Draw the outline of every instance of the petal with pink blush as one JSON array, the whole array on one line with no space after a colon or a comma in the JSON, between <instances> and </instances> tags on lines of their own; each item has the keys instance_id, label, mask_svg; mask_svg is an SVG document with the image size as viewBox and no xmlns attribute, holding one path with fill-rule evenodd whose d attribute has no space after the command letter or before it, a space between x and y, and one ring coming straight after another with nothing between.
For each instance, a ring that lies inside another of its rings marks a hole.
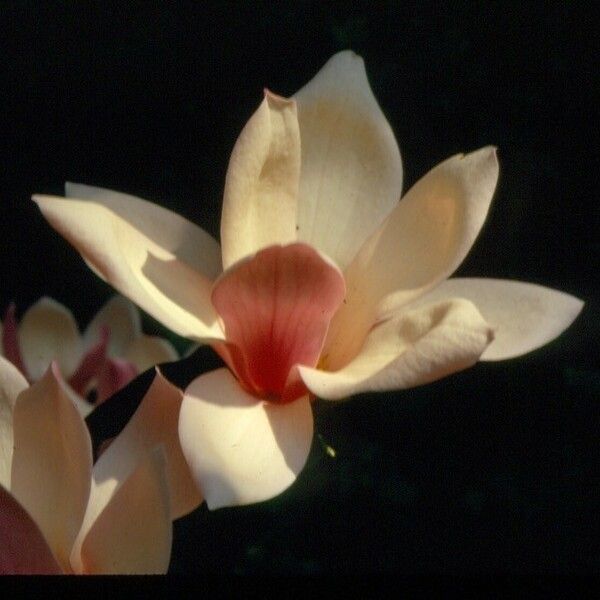
<instances>
[{"instance_id":1,"label":"petal with pink blush","mask_svg":"<svg viewBox=\"0 0 600 600\"><path fill-rule=\"evenodd\" d=\"M359 353L349 364L333 373L299 366L300 374L308 388L319 397L326 399L342 399L351 395L369 391L383 391L408 388L428 383L473 365L493 339L493 331L472 303L466 300L455 299L403 312L387 321L376 326L369 334ZM326 355L323 360L326 365Z\"/></svg>"},{"instance_id":2,"label":"petal with pink blush","mask_svg":"<svg viewBox=\"0 0 600 600\"><path fill-rule=\"evenodd\" d=\"M297 194L300 169L300 139L295 102L275 95L266 90L264 100L243 129L232 152L226 178L221 223L221 236L224 269L265 246L280 243L289 243L296 239Z\"/></svg>"},{"instance_id":3,"label":"petal with pink blush","mask_svg":"<svg viewBox=\"0 0 600 600\"><path fill-rule=\"evenodd\" d=\"M107 348L109 340L109 329L105 327L99 334L99 340L92 346L88 350L83 356L76 369L69 379L69 384L75 393L80 396L84 396L88 390L89 383L98 376L107 358Z\"/></svg>"},{"instance_id":4,"label":"petal with pink blush","mask_svg":"<svg viewBox=\"0 0 600 600\"><path fill-rule=\"evenodd\" d=\"M27 381L19 371L11 362L0 356L0 485L10 489L11 470L13 451L13 408L18 394L28 387Z\"/></svg>"},{"instance_id":5,"label":"petal with pink blush","mask_svg":"<svg viewBox=\"0 0 600 600\"><path fill-rule=\"evenodd\" d=\"M2 336L2 346L0 354L4 356L22 373L26 376L27 372L22 357L20 345L18 337L18 325L15 314L16 310L15 304L11 303L8 308L5 315L4 326L0 322L0 332Z\"/></svg>"},{"instance_id":6,"label":"petal with pink blush","mask_svg":"<svg viewBox=\"0 0 600 600\"><path fill-rule=\"evenodd\" d=\"M107 480L124 481L139 463L155 446L162 445L165 451L167 476L171 499L172 519L178 518L190 512L200 504L202 498L193 480L188 466L182 453L178 435L178 426L179 412L182 400L182 392L166 380L157 369L155 378L136 411L120 434L113 440L94 466L93 475L97 484Z\"/></svg>"},{"instance_id":7,"label":"petal with pink blush","mask_svg":"<svg viewBox=\"0 0 600 600\"><path fill-rule=\"evenodd\" d=\"M83 529L81 543L74 546L71 558L73 568L77 573L90 574L166 574L169 565L172 539L172 524L170 515L168 486L165 471L165 460L162 449L158 447L144 456L131 475L116 489L89 528ZM90 503L95 503L95 488L93 484Z\"/></svg>"},{"instance_id":8,"label":"petal with pink blush","mask_svg":"<svg viewBox=\"0 0 600 600\"><path fill-rule=\"evenodd\" d=\"M132 302L123 296L116 295L109 299L95 315L83 334L84 347L88 349L95 345L102 337L104 328L107 328L109 333L108 354L112 356L122 356L132 340L142 333L140 313Z\"/></svg>"},{"instance_id":9,"label":"petal with pink blush","mask_svg":"<svg viewBox=\"0 0 600 600\"><path fill-rule=\"evenodd\" d=\"M51 574L60 574L61 570L53 556L51 551L39 528L22 506L17 502L13 496L0 485L0 575Z\"/></svg>"},{"instance_id":10,"label":"petal with pink blush","mask_svg":"<svg viewBox=\"0 0 600 600\"><path fill-rule=\"evenodd\" d=\"M60 382L57 368L54 363L42 378L20 394L15 404L13 416L14 446L12 469L11 492L35 520L62 568L68 572L71 547L80 527L89 497L92 462L91 442L86 425L70 398L66 395Z\"/></svg>"},{"instance_id":11,"label":"petal with pink blush","mask_svg":"<svg viewBox=\"0 0 600 600\"><path fill-rule=\"evenodd\" d=\"M261 397L289 401L305 392L286 386L292 367L297 364L316 366L331 317L343 300L345 289L343 277L338 269L308 245L298 243L287 246L272 246L260 251L253 257L239 263L223 274L213 288L212 301L223 322L230 353L222 353L249 392Z\"/></svg>"},{"instance_id":12,"label":"petal with pink blush","mask_svg":"<svg viewBox=\"0 0 600 600\"><path fill-rule=\"evenodd\" d=\"M74 371L80 359L81 353L81 341L78 326L71 312L61 304L51 298L43 297L26 311L19 323L18 338L24 365L31 380L35 381L42 377L52 360L56 360L64 377L69 377Z\"/></svg>"},{"instance_id":13,"label":"petal with pink blush","mask_svg":"<svg viewBox=\"0 0 600 600\"><path fill-rule=\"evenodd\" d=\"M96 387L97 393L96 403L100 404L124 387L138 375L138 369L131 362L117 358L106 358L98 374Z\"/></svg>"},{"instance_id":14,"label":"petal with pink blush","mask_svg":"<svg viewBox=\"0 0 600 600\"><path fill-rule=\"evenodd\" d=\"M270 499L282 492L293 483L307 460L313 436L313 420L310 402L308 396L286 404L259 401L243 390L233 375L226 369L221 369L199 376L186 390L179 417L179 433L182 449L196 482L203 491L208 507L212 509L228 506L244 505Z\"/></svg>"}]
</instances>

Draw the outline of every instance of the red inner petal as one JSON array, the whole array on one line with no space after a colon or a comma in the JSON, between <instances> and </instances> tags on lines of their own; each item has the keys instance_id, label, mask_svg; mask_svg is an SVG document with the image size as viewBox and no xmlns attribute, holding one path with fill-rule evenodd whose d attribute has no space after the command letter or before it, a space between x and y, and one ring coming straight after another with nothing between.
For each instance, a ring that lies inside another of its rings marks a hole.
<instances>
[{"instance_id":1,"label":"red inner petal","mask_svg":"<svg viewBox=\"0 0 600 600\"><path fill-rule=\"evenodd\" d=\"M287 382L291 368L297 364L316 366L331 318L343 300L345 293L344 279L340 271L320 256L318 252L306 244L296 243L286 246L272 246L260 251L253 257L235 265L216 282L212 295L212 301L224 324L227 343L216 348L239 378L243 386L257 396L283 402L292 401L307 392L296 380Z\"/></svg>"}]
</instances>

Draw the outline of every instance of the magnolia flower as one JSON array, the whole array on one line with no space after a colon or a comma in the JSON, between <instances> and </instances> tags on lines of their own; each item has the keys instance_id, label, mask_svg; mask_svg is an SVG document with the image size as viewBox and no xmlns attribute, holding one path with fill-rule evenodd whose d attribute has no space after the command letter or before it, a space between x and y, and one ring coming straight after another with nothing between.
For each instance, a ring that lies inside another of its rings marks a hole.
<instances>
[{"instance_id":1,"label":"magnolia flower","mask_svg":"<svg viewBox=\"0 0 600 600\"><path fill-rule=\"evenodd\" d=\"M195 508L201 499L192 480L177 438L177 419L182 393L158 373L132 419L93 466L90 437L83 419L72 403L55 363L30 388L22 375L11 363L0 357L0 547L0 573L66 573L85 574L120 573L165 573L169 565L173 519Z\"/></svg>"},{"instance_id":2,"label":"magnolia flower","mask_svg":"<svg viewBox=\"0 0 600 600\"><path fill-rule=\"evenodd\" d=\"M79 398L94 389L96 393L96 403L100 403L123 387L139 373L161 362L173 361L178 357L176 351L168 341L156 336L142 335L140 315L136 307L124 297L114 296L95 315L82 335L70 310L51 298L43 297L25 312L19 324L15 321L15 305L9 306L1 333L0 355L4 355L32 382L42 378L52 360L56 360L71 389L77 394L71 396L84 415L90 412L92 406Z\"/></svg>"},{"instance_id":3,"label":"magnolia flower","mask_svg":"<svg viewBox=\"0 0 600 600\"><path fill-rule=\"evenodd\" d=\"M527 283L484 279L448 279L465 258L486 218L498 177L496 151L491 147L447 159L428 173L401 199L402 165L396 140L370 89L362 60L349 51L335 55L313 79L289 100L268 92L238 138L227 170L221 225L221 248L206 232L168 210L125 194L67 183L66 198L33 196L48 222L73 244L96 273L178 334L213 346L229 367L198 376L185 391L179 422L181 446L210 508L254 502L272 497L290 485L306 461L313 435L312 396L335 400L365 391L402 389L432 381L483 360L497 360L523 354L553 339L573 321L583 303L567 294Z\"/></svg>"}]
</instances>

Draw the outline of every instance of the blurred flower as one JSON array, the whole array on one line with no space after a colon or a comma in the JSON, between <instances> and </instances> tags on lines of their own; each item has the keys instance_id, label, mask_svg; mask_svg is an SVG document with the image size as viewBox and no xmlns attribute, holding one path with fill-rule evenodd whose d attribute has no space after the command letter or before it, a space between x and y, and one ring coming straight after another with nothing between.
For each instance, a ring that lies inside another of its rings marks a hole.
<instances>
[{"instance_id":1,"label":"blurred flower","mask_svg":"<svg viewBox=\"0 0 600 600\"><path fill-rule=\"evenodd\" d=\"M25 312L19 324L15 320L15 305L9 306L5 317L0 348L0 354L7 358L32 382L41 378L52 361L56 360L71 388L81 398L94 391L96 403L100 403L123 387L139 373L161 362L171 361L178 358L176 351L168 341L159 337L142 335L139 311L128 299L115 295L98 312L81 335L72 313L64 306L51 298L43 297ZM77 396L72 396L84 414L91 410L91 406L78 400Z\"/></svg>"},{"instance_id":2,"label":"blurred flower","mask_svg":"<svg viewBox=\"0 0 600 600\"><path fill-rule=\"evenodd\" d=\"M34 196L46 220L73 244L96 273L178 334L213 346L230 367L199 376L186 390L179 423L182 448L211 508L253 502L273 497L288 486L306 462L313 434L310 394L333 400L366 391L402 389L429 382L469 366L479 360L504 359L530 351L558 336L576 317L583 303L567 294L526 283L487 279L448 279L464 259L484 223L497 182L498 168L495 149L490 146L466 155L455 155L435 167L411 188L401 201L402 165L396 140L370 89L362 60L349 51L335 55L291 100L268 93L237 139L227 172L221 226L221 248L206 232L167 210L141 199L99 188L66 184L66 198Z\"/></svg>"},{"instance_id":3,"label":"blurred flower","mask_svg":"<svg viewBox=\"0 0 600 600\"><path fill-rule=\"evenodd\" d=\"M65 573L88 574L119 573L165 573L169 565L173 519L195 508L201 500L181 451L177 434L177 417L183 394L158 373L132 419L93 466L90 437L83 419L72 403L55 362L31 388L13 364L0 357L0 546L0 573Z\"/></svg>"}]
</instances>

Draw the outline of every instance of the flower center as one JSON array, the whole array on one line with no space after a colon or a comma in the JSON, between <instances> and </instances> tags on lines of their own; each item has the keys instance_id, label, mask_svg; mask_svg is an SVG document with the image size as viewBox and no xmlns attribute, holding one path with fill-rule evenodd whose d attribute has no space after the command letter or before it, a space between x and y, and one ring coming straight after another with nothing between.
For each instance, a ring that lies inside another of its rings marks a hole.
<instances>
[{"instance_id":1,"label":"flower center","mask_svg":"<svg viewBox=\"0 0 600 600\"><path fill-rule=\"evenodd\" d=\"M294 365L316 366L331 319L345 296L344 278L338 268L307 244L296 243L286 246L271 246L260 251L252 257L239 262L223 274L216 282L212 294L212 301L223 322L227 341L214 346L236 375L244 388L259 398L279 402L289 402L306 394L307 390L295 369Z\"/></svg>"}]
</instances>

